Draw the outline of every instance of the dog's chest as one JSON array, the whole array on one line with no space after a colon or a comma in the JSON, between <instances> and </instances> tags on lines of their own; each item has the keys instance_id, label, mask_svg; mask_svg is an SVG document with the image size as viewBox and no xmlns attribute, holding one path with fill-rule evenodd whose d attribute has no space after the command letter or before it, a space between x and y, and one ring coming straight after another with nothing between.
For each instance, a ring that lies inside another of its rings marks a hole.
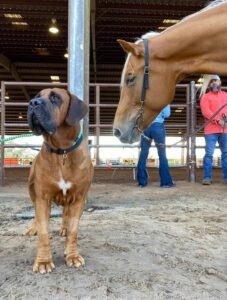
<instances>
[{"instance_id":1,"label":"dog's chest","mask_svg":"<svg viewBox=\"0 0 227 300\"><path fill-rule=\"evenodd\" d=\"M68 189L69 190L72 186L72 182L68 181L66 181L62 178L58 181L58 185L60 189L61 189L64 196L66 195Z\"/></svg>"}]
</instances>

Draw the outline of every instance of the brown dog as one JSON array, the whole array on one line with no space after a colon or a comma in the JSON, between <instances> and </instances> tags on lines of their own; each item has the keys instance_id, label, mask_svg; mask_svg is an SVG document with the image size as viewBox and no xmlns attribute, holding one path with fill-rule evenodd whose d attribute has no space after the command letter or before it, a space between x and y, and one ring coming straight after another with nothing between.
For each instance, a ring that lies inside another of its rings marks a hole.
<instances>
[{"instance_id":1,"label":"brown dog","mask_svg":"<svg viewBox=\"0 0 227 300\"><path fill-rule=\"evenodd\" d=\"M51 272L54 267L50 246L48 231L51 203L52 201L64 207L62 226L60 234L66 236L65 260L67 265L78 267L85 264L83 257L79 254L77 246L77 237L79 221L83 211L86 195L90 186L93 175L93 169L88 149L87 141L82 140L79 121L85 116L88 110L86 105L80 100L63 89L54 88L42 90L35 98L30 101L28 109L28 118L29 126L36 135L43 135L44 142L40 151L32 165L29 178L29 194L35 206L35 219L31 227L27 230L26 234L31 235L38 234L38 240L37 255L33 267L33 271L42 273Z\"/></svg>"}]
</instances>

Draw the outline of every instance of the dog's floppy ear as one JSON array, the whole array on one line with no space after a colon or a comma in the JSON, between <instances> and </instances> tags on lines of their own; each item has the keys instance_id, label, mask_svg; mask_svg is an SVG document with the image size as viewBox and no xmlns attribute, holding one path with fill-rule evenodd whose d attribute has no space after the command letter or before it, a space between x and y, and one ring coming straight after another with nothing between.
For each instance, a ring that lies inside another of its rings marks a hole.
<instances>
[{"instance_id":1,"label":"dog's floppy ear","mask_svg":"<svg viewBox=\"0 0 227 300\"><path fill-rule=\"evenodd\" d=\"M77 123L87 114L88 110L88 109L87 105L76 96L69 93L70 99L69 107L67 115L65 120L66 124L70 126L74 126Z\"/></svg>"}]
</instances>

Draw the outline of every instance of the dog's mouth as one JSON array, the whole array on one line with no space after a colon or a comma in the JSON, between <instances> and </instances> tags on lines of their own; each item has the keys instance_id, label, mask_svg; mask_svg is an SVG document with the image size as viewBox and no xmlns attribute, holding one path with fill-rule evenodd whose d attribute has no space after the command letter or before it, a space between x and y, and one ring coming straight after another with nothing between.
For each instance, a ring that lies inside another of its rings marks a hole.
<instances>
[{"instance_id":1,"label":"dog's mouth","mask_svg":"<svg viewBox=\"0 0 227 300\"><path fill-rule=\"evenodd\" d=\"M45 133L46 132L44 127L42 125L37 116L33 113L32 113L30 117L30 121L29 124L30 128L35 135L41 135Z\"/></svg>"},{"instance_id":2,"label":"dog's mouth","mask_svg":"<svg viewBox=\"0 0 227 300\"><path fill-rule=\"evenodd\" d=\"M27 113L29 127L35 135L41 135L45 133L46 131L42 123L39 118L34 112L35 111L28 110L28 115Z\"/></svg>"},{"instance_id":3,"label":"dog's mouth","mask_svg":"<svg viewBox=\"0 0 227 300\"><path fill-rule=\"evenodd\" d=\"M29 107L27 115L29 127L35 135L42 135L46 133L50 135L52 135L54 134L56 130L56 126L51 122L50 123L47 119L46 121L44 120L49 118L45 118L45 113L44 116L38 111L35 111Z\"/></svg>"}]
</instances>

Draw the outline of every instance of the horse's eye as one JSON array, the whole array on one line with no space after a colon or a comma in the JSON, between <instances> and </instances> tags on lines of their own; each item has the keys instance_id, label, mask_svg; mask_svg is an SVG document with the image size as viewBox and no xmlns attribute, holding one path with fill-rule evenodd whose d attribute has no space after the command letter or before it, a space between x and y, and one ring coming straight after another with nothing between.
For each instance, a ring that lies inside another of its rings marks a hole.
<instances>
[{"instance_id":1,"label":"horse's eye","mask_svg":"<svg viewBox=\"0 0 227 300\"><path fill-rule=\"evenodd\" d=\"M127 78L126 80L126 84L129 86L130 86L134 85L136 77L136 76L130 74Z\"/></svg>"}]
</instances>

